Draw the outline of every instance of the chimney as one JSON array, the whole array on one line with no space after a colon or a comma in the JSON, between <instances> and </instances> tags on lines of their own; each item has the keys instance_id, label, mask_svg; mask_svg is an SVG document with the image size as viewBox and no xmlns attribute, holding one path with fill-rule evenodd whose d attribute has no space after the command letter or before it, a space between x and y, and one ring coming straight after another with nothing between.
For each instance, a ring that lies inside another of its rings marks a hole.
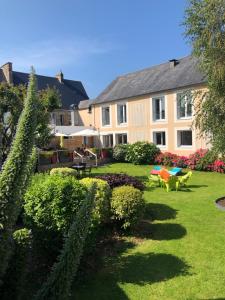
<instances>
[{"instance_id":1,"label":"chimney","mask_svg":"<svg viewBox=\"0 0 225 300\"><path fill-rule=\"evenodd\" d=\"M4 64L1 68L3 72L5 79L8 84L13 84L13 78L12 67L12 63L10 62L8 62Z\"/></svg>"},{"instance_id":2,"label":"chimney","mask_svg":"<svg viewBox=\"0 0 225 300\"><path fill-rule=\"evenodd\" d=\"M174 68L175 66L179 64L179 60L175 59L171 59L170 61L169 59L170 67L170 68Z\"/></svg>"},{"instance_id":3,"label":"chimney","mask_svg":"<svg viewBox=\"0 0 225 300\"><path fill-rule=\"evenodd\" d=\"M60 83L64 83L63 82L64 77L62 71L60 71L56 76L56 77Z\"/></svg>"}]
</instances>

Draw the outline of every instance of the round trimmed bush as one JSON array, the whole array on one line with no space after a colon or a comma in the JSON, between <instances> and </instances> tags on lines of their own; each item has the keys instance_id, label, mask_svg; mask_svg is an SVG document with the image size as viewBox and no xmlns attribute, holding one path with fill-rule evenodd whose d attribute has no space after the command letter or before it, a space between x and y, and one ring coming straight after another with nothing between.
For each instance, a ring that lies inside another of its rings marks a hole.
<instances>
[{"instance_id":1,"label":"round trimmed bush","mask_svg":"<svg viewBox=\"0 0 225 300\"><path fill-rule=\"evenodd\" d=\"M113 159L115 159L117 161L122 162L126 162L126 157L129 145L127 144L117 144L113 149Z\"/></svg>"},{"instance_id":2,"label":"round trimmed bush","mask_svg":"<svg viewBox=\"0 0 225 300\"><path fill-rule=\"evenodd\" d=\"M96 183L95 205L95 207L93 211L93 219L99 223L104 222L102 223L106 223L109 221L110 217L110 205L111 191L110 187L106 181L100 179L94 178L88 178L88 177L81 180L80 179L80 183L84 184L89 190L93 184L94 183Z\"/></svg>"},{"instance_id":3,"label":"round trimmed bush","mask_svg":"<svg viewBox=\"0 0 225 300\"><path fill-rule=\"evenodd\" d=\"M128 227L135 225L140 220L143 215L145 204L143 197L143 193L139 190L131 186L122 186L113 189L111 203L111 208L113 216L113 219L119 220L122 224L121 227L125 229Z\"/></svg>"},{"instance_id":4,"label":"round trimmed bush","mask_svg":"<svg viewBox=\"0 0 225 300\"><path fill-rule=\"evenodd\" d=\"M42 174L38 174L33 177L31 184L24 197L25 223L29 225L34 225L39 228L56 231L63 232L67 231L86 196L87 190L78 180L71 176L63 177L65 176Z\"/></svg>"},{"instance_id":5,"label":"round trimmed bush","mask_svg":"<svg viewBox=\"0 0 225 300\"><path fill-rule=\"evenodd\" d=\"M153 164L157 155L160 153L160 150L155 144L146 142L136 142L136 143L129 145L126 157L127 161L136 164Z\"/></svg>"},{"instance_id":6,"label":"round trimmed bush","mask_svg":"<svg viewBox=\"0 0 225 300\"><path fill-rule=\"evenodd\" d=\"M76 170L72 169L72 168L65 167L63 168L55 168L51 169L50 174L50 175L54 175L56 174L62 176L68 176L68 175L72 176L76 176L77 174Z\"/></svg>"}]
</instances>

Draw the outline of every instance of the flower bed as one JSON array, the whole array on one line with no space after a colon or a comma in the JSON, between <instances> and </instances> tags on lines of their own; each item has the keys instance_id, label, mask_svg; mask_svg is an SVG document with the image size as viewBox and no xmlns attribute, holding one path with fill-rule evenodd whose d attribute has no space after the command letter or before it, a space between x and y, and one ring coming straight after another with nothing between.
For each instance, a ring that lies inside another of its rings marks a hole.
<instances>
[{"instance_id":1,"label":"flower bed","mask_svg":"<svg viewBox=\"0 0 225 300\"><path fill-rule=\"evenodd\" d=\"M161 153L156 157L155 162L157 164L173 167L189 168L193 170L204 171L212 171L221 173L225 173L225 164L224 160L218 158L216 154L210 150L206 149L200 149L195 152L187 157L188 156L180 156L169 152Z\"/></svg>"}]
</instances>

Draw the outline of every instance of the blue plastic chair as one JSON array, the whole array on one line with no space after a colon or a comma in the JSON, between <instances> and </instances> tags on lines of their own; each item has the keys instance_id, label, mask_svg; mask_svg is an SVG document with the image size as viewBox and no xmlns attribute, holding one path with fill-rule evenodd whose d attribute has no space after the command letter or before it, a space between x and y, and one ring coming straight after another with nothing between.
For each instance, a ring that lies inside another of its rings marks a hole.
<instances>
[{"instance_id":1,"label":"blue plastic chair","mask_svg":"<svg viewBox=\"0 0 225 300\"><path fill-rule=\"evenodd\" d=\"M175 167L169 171L170 174L175 176L181 173L182 169L183 168Z\"/></svg>"}]
</instances>

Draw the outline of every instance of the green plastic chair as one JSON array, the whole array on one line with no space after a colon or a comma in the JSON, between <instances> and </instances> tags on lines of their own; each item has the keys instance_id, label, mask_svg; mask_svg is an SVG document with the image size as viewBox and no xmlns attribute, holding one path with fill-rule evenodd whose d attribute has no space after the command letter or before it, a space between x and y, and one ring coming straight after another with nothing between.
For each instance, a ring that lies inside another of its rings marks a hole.
<instances>
[{"instance_id":1,"label":"green plastic chair","mask_svg":"<svg viewBox=\"0 0 225 300\"><path fill-rule=\"evenodd\" d=\"M156 175L149 175L148 179L149 177L149 182L151 186L161 186L161 180L160 176Z\"/></svg>"},{"instance_id":2,"label":"green plastic chair","mask_svg":"<svg viewBox=\"0 0 225 300\"><path fill-rule=\"evenodd\" d=\"M180 186L187 186L187 182L191 177L193 173L191 172L193 171L189 171L188 173L182 176L181 176L178 178Z\"/></svg>"},{"instance_id":3,"label":"green plastic chair","mask_svg":"<svg viewBox=\"0 0 225 300\"><path fill-rule=\"evenodd\" d=\"M180 184L179 180L177 176L171 175L173 176L170 176L169 180L166 180L168 181L162 179L162 181L167 191L168 192L172 190L174 190L178 191L180 186Z\"/></svg>"}]
</instances>

